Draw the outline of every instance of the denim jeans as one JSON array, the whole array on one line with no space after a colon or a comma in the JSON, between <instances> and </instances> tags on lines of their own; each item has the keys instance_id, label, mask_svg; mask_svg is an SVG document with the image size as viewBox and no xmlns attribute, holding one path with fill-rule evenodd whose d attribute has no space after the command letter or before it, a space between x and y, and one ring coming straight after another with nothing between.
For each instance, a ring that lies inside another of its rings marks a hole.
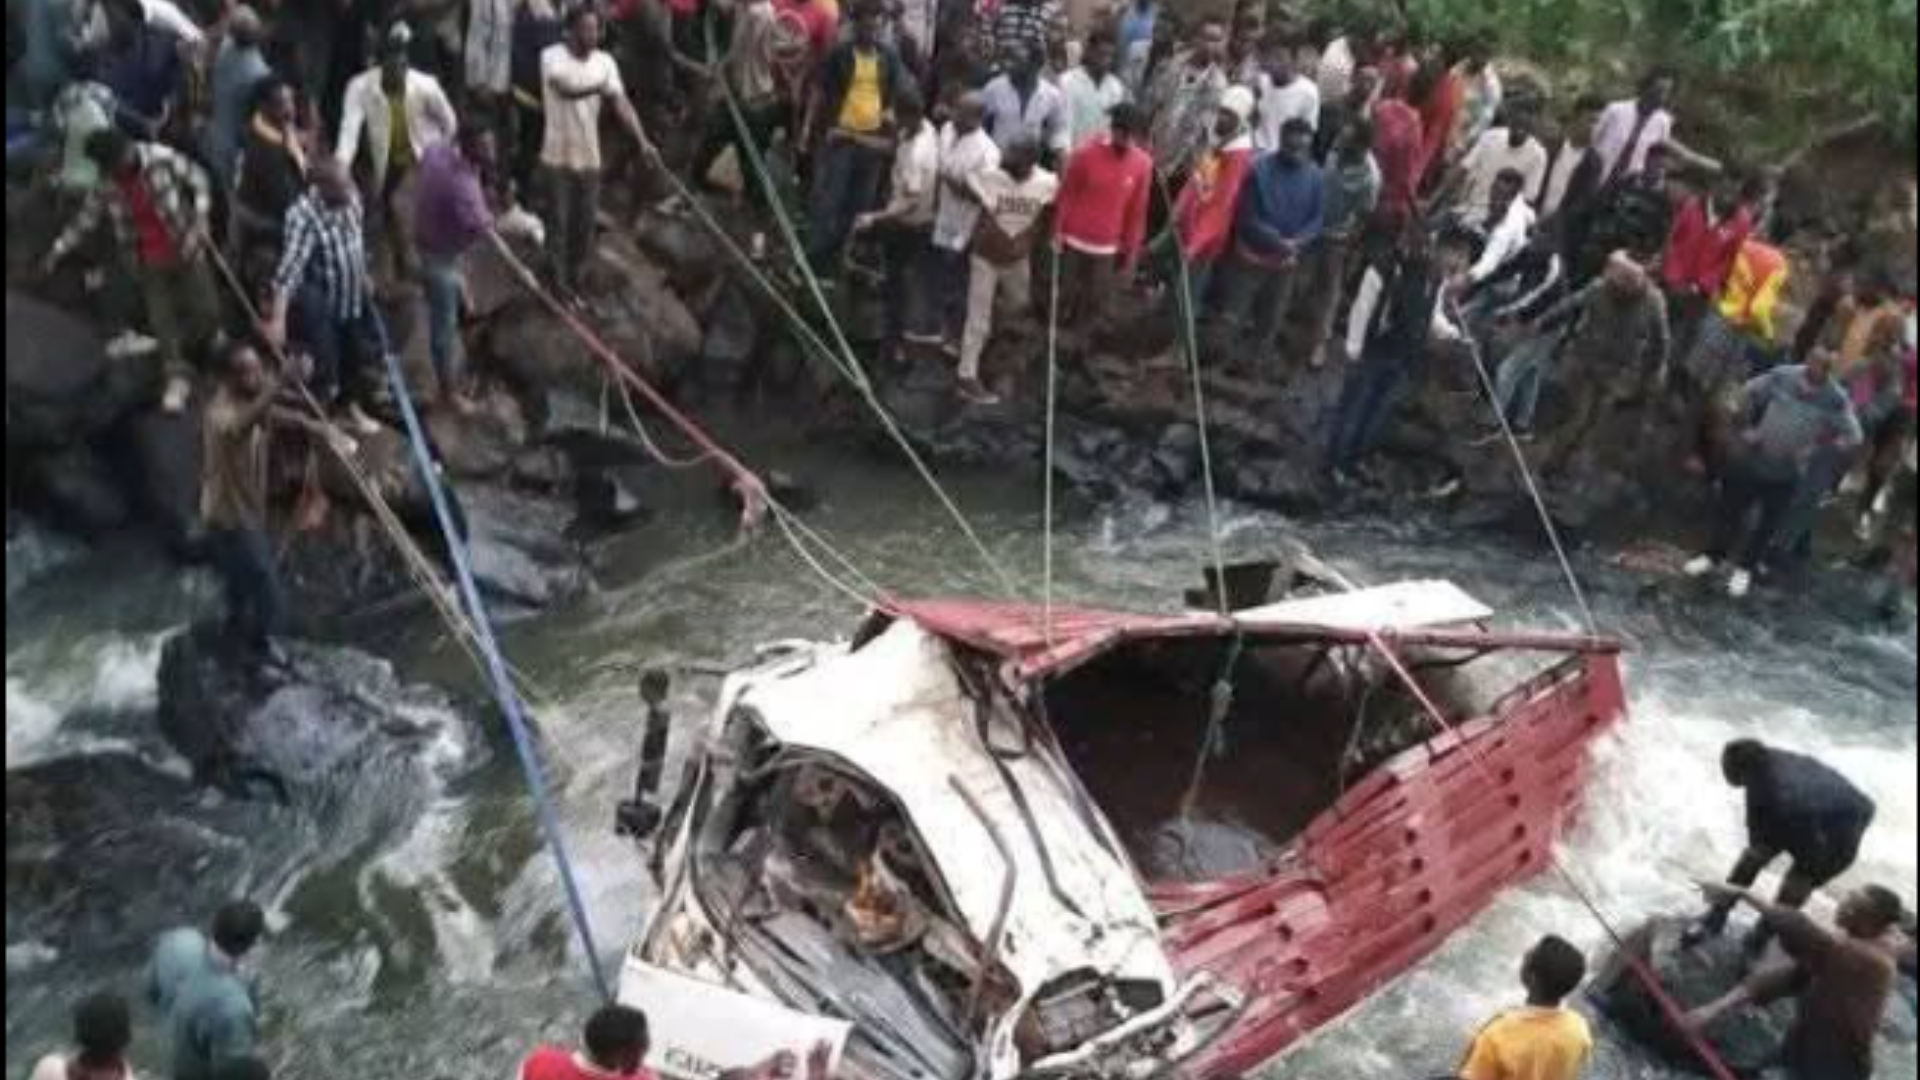
<instances>
[{"instance_id":1,"label":"denim jeans","mask_svg":"<svg viewBox=\"0 0 1920 1080\"><path fill-rule=\"evenodd\" d=\"M857 217L878 208L891 165L888 154L829 136L816 154L810 239L807 254L816 271L835 275L838 270L838 261Z\"/></svg>"},{"instance_id":2,"label":"denim jeans","mask_svg":"<svg viewBox=\"0 0 1920 1080\"><path fill-rule=\"evenodd\" d=\"M228 630L249 646L263 651L284 620L285 602L270 541L265 532L257 528L223 528L210 531L207 540L208 554L226 592Z\"/></svg>"},{"instance_id":3,"label":"denim jeans","mask_svg":"<svg viewBox=\"0 0 1920 1080\"><path fill-rule=\"evenodd\" d=\"M302 290L298 300L297 325L292 333L295 340L309 350L315 363L310 388L323 404L334 404L349 398L367 396L385 381L384 363L391 344L383 316L374 300L368 298L359 317L348 320L335 319L323 292L315 283Z\"/></svg>"},{"instance_id":4,"label":"denim jeans","mask_svg":"<svg viewBox=\"0 0 1920 1080\"><path fill-rule=\"evenodd\" d=\"M1557 357L1561 339L1556 333L1537 336L1522 342L1510 353L1500 367L1496 382L1497 405L1517 432L1529 432L1533 429L1542 392Z\"/></svg>"},{"instance_id":5,"label":"denim jeans","mask_svg":"<svg viewBox=\"0 0 1920 1080\"><path fill-rule=\"evenodd\" d=\"M1739 567L1755 571L1770 555L1786 524L1796 495L1804 478L1800 476L1778 477L1743 462L1730 470L1724 480L1714 537L1709 554L1719 561L1734 559Z\"/></svg>"},{"instance_id":6,"label":"denim jeans","mask_svg":"<svg viewBox=\"0 0 1920 1080\"><path fill-rule=\"evenodd\" d=\"M1815 453L1810 466L1797 487L1777 538L1778 551L1791 556L1798 553L1809 544L1825 500L1837 491L1858 459L1858 453L1833 447L1823 447ZM1804 549L1811 552L1810 545Z\"/></svg>"},{"instance_id":7,"label":"denim jeans","mask_svg":"<svg viewBox=\"0 0 1920 1080\"><path fill-rule=\"evenodd\" d=\"M458 256L448 257L423 253L421 263L422 283L428 318L429 351L442 395L452 394L459 389L463 373L460 362L459 321L463 281Z\"/></svg>"},{"instance_id":8,"label":"denim jeans","mask_svg":"<svg viewBox=\"0 0 1920 1080\"><path fill-rule=\"evenodd\" d=\"M1368 354L1348 378L1333 416L1328 440L1327 463L1330 468L1342 470L1351 468L1367 456L1378 442L1408 373L1408 362L1404 357L1375 351Z\"/></svg>"}]
</instances>

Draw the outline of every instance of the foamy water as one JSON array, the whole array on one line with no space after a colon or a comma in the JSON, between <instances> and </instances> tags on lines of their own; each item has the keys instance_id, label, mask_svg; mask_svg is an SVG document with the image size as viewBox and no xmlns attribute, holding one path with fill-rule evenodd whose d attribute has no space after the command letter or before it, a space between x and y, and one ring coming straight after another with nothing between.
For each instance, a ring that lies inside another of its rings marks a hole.
<instances>
[{"instance_id":1,"label":"foamy water","mask_svg":"<svg viewBox=\"0 0 1920 1080\"><path fill-rule=\"evenodd\" d=\"M489 767L434 796L417 825L384 848L318 871L274 898L283 930L263 962L275 1055L291 1080L384 1080L405 1075L503 1076L528 1041L570 1029L589 1002L581 963L511 755L501 753ZM1634 581L1592 569L1605 623L1637 644L1629 663L1634 722L1605 752L1588 817L1566 860L1621 923L1693 906L1692 878L1725 873L1743 844L1738 798L1718 780L1717 753L1729 738L1754 736L1819 753L1872 790L1884 810L1856 879L1885 880L1911 895L1917 861L1914 634L1870 633L1817 612L1801 617L1766 602L1744 613L1712 602L1640 600ZM639 857L610 831L612 806L627 793L638 736L637 673L652 666L676 671L677 760L706 718L714 680L687 673L743 661L758 641L844 634L859 611L769 542L726 558L708 558L729 536L727 525L701 517L619 543L604 552L608 590L587 604L508 632L508 651L541 686L537 712L595 925L609 954L641 932L651 888ZM1515 998L1518 959L1541 933L1562 933L1598 949L1605 935L1571 897L1548 880L1514 894L1397 986L1268 1071L1273 1080L1413 1080L1450 1071L1472 1029ZM137 583L122 586L141 603L63 605L43 597L21 625L9 618L8 768L87 748L67 722L76 713L150 708L158 634L206 599ZM835 498L813 519L875 578L906 593L994 595L995 587L960 537L899 477L834 460ZM1402 528L1315 526L1307 538L1339 567L1374 580L1449 575L1504 610L1507 625L1566 629L1578 625L1554 566L1536 552ZM1206 552L1201 514L1145 505L1104 512L1063 526L1059 562L1062 599L1165 610L1196 580ZM36 978L8 980L8 1070L16 1073L57 1031L60 1001L87 986L138 978L124 959L70 955L53 965L35 943L8 941L10 971L18 956ZM1009 502L1001 478L960 488L995 552L1038 595L1039 533L1030 501ZM427 627L401 636L403 671L473 687L470 674ZM1224 527L1232 557L1263 554L1286 527L1273 516L1229 511ZM1625 1045L1604 1047L1595 1080L1667 1080ZM1887 1063L1887 1077L1915 1076L1911 1054Z\"/></svg>"}]
</instances>

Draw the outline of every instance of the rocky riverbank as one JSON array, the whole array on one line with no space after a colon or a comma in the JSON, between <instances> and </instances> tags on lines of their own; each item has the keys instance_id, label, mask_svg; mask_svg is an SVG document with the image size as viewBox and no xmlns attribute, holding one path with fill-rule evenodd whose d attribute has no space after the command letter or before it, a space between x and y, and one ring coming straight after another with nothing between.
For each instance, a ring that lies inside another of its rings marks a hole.
<instances>
[{"instance_id":1,"label":"rocky riverbank","mask_svg":"<svg viewBox=\"0 0 1920 1080\"><path fill-rule=\"evenodd\" d=\"M608 379L599 359L490 252L472 267L471 361L490 389L477 416L430 411L426 426L464 516L482 585L510 612L545 609L591 589L589 539L648 518L644 487L663 468L633 434L633 418L662 435L668 429ZM986 366L1010 404L983 409L961 404L948 361L934 353L864 368L899 427L937 466L994 470L1033 486L1048 461L1066 483L1095 500L1142 493L1173 501L1200 493L1204 472L1199 403L1170 300L1133 296L1122 323L1096 341L1070 331L1060 353L1060 417L1051 455L1045 442L1045 332L1036 320L1016 320L999 334ZM84 539L143 529L187 560L198 555L199 417L158 412L158 357L101 334L93 302L76 282L26 282L16 275L8 294L9 503ZM1316 370L1297 357L1254 362L1227 344L1203 341L1205 418L1215 486L1220 496L1294 515L1425 512L1463 528L1498 528L1538 538L1539 522L1505 442L1482 440L1491 419L1470 357L1460 350L1435 356L1411 388L1366 486L1338 493L1320 482L1321 426L1348 370L1339 360ZM583 317L640 374L700 415L743 413L751 422L868 444L898 460L875 415L827 360L807 352L785 314L692 212L647 211L625 229L611 229L586 280ZM395 425L358 443L350 462L313 449L303 435L282 435L276 478L293 608L318 628L406 601L414 576L366 506L365 489L376 490L429 553L441 549L423 487ZM1659 402L1631 402L1609 411L1580 452L1555 462L1528 448L1555 518L1580 544L1690 547L1697 543L1710 491L1678 467L1689 447ZM835 297L838 321L862 356L877 356L877 296L856 282ZM837 340L784 259L758 261L824 340ZM389 298L390 320L416 374L426 367L411 293ZM1565 414L1565 387L1549 387L1541 420L1549 433ZM730 215L736 251L751 248L750 222ZM1810 245L1800 284L1817 279L1820 246Z\"/></svg>"}]
</instances>

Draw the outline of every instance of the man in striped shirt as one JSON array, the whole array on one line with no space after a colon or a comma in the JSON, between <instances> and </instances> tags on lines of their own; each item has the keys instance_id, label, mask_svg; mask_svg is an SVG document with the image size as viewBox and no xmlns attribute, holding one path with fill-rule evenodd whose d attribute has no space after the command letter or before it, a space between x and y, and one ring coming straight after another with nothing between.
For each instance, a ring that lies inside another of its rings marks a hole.
<instances>
[{"instance_id":1,"label":"man in striped shirt","mask_svg":"<svg viewBox=\"0 0 1920 1080\"><path fill-rule=\"evenodd\" d=\"M362 435L377 434L379 427L350 395L377 385L378 369L386 360L390 341L368 272L362 207L350 174L336 159L327 159L317 164L313 186L287 214L285 249L273 282L273 299L266 329L269 342L278 350L287 347L290 315L296 316L300 340L312 353L314 363L313 392L323 403L344 405L343 415L349 426Z\"/></svg>"},{"instance_id":2,"label":"man in striped shirt","mask_svg":"<svg viewBox=\"0 0 1920 1080\"><path fill-rule=\"evenodd\" d=\"M135 142L115 128L96 132L87 143L87 156L98 168L101 177L72 221L55 242L42 268L51 273L105 222L142 293L148 327L159 343L168 381L162 408L174 414L184 410L191 392L192 356L212 343L220 328L219 298L206 255L210 241L211 185L204 170L176 151L157 143Z\"/></svg>"}]
</instances>

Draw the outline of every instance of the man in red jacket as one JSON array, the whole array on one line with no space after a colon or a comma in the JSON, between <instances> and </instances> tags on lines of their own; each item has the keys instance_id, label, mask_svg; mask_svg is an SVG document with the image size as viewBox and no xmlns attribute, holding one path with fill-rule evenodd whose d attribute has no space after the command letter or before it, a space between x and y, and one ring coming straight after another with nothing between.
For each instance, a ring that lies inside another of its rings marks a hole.
<instances>
[{"instance_id":1,"label":"man in red jacket","mask_svg":"<svg viewBox=\"0 0 1920 1080\"><path fill-rule=\"evenodd\" d=\"M622 1006L610 1005L603 1008L589 1020L584 1033L585 1051L577 1053L556 1047L544 1047L534 1052L521 1067L520 1080L654 1080L653 1074L644 1067L651 1048L649 1025L644 1013Z\"/></svg>"},{"instance_id":2,"label":"man in red jacket","mask_svg":"<svg viewBox=\"0 0 1920 1080\"><path fill-rule=\"evenodd\" d=\"M1254 142L1250 122L1258 103L1250 89L1235 86L1224 94L1213 137L1213 147L1201 155L1178 199L1174 210L1175 236L1187 267L1187 279L1195 311L1203 307L1216 262L1225 252L1232 236L1241 190L1253 164ZM1169 280L1178 289L1182 280L1176 264L1157 255L1156 260L1176 267Z\"/></svg>"},{"instance_id":3,"label":"man in red jacket","mask_svg":"<svg viewBox=\"0 0 1920 1080\"><path fill-rule=\"evenodd\" d=\"M1725 287L1741 249L1755 230L1751 204L1747 197L1753 186L1744 191L1725 176L1713 180L1705 191L1686 199L1678 210L1662 262L1662 279L1675 320L1676 340L1688 344L1703 317Z\"/></svg>"},{"instance_id":4,"label":"man in red jacket","mask_svg":"<svg viewBox=\"0 0 1920 1080\"><path fill-rule=\"evenodd\" d=\"M1101 330L1116 280L1134 274L1145 241L1154 176L1153 158L1139 145L1148 130L1144 113L1132 104L1121 104L1111 112L1110 135L1093 141L1073 155L1066 168L1058 201L1057 247L1061 262L1061 326Z\"/></svg>"}]
</instances>

